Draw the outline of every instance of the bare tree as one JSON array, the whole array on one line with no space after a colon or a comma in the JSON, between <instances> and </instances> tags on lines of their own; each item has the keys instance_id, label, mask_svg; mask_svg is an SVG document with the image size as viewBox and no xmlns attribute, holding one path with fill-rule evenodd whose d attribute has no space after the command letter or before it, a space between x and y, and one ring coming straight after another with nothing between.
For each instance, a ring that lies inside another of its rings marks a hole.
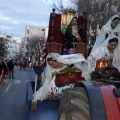
<instances>
[{"instance_id":1,"label":"bare tree","mask_svg":"<svg viewBox=\"0 0 120 120\"><path fill-rule=\"evenodd\" d=\"M88 17L89 25L89 30L91 30L94 40L98 34L98 29L102 29L101 28L108 20L112 15L116 14L120 14L119 12L120 10L120 4L119 0L112 0L114 1L108 0L78 0L78 12L79 10L78 14L81 15L82 13L82 12L86 11Z\"/></svg>"},{"instance_id":2,"label":"bare tree","mask_svg":"<svg viewBox=\"0 0 120 120\"><path fill-rule=\"evenodd\" d=\"M40 59L42 54L41 51L41 46L40 41L41 43L40 39L42 39L38 36L32 36L29 40L27 45L29 53L29 56L33 56L37 59L38 63L39 66L40 64Z\"/></svg>"},{"instance_id":3,"label":"bare tree","mask_svg":"<svg viewBox=\"0 0 120 120\"><path fill-rule=\"evenodd\" d=\"M54 0L54 2L53 6L57 11L59 13L64 13L64 10L68 8L71 8L76 10L77 11L78 10L77 5L78 7L78 0L69 0L65 2L64 0Z\"/></svg>"},{"instance_id":4,"label":"bare tree","mask_svg":"<svg viewBox=\"0 0 120 120\"><path fill-rule=\"evenodd\" d=\"M64 5L62 0L56 0L56 3L55 0L53 6L59 13L63 13L64 11Z\"/></svg>"}]
</instances>

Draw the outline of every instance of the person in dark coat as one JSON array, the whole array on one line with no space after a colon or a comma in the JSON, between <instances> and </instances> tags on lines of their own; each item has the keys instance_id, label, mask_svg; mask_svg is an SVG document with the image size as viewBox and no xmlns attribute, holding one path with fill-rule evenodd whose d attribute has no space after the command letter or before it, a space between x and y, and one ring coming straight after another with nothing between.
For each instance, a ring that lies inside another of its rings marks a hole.
<instances>
[{"instance_id":1,"label":"person in dark coat","mask_svg":"<svg viewBox=\"0 0 120 120\"><path fill-rule=\"evenodd\" d=\"M79 42L83 42L82 39L83 41L83 37L82 26L79 24L78 19L77 17L73 17L70 23L67 28L65 33L63 42L61 43L63 44L62 49L62 54L73 54L74 52L73 42L74 43Z\"/></svg>"},{"instance_id":2,"label":"person in dark coat","mask_svg":"<svg viewBox=\"0 0 120 120\"><path fill-rule=\"evenodd\" d=\"M2 62L0 62L0 75L1 77L2 69L3 69Z\"/></svg>"},{"instance_id":3,"label":"person in dark coat","mask_svg":"<svg viewBox=\"0 0 120 120\"><path fill-rule=\"evenodd\" d=\"M9 79L11 79L11 75L13 80L14 78L14 65L12 61L12 60L8 63L9 71Z\"/></svg>"},{"instance_id":4,"label":"person in dark coat","mask_svg":"<svg viewBox=\"0 0 120 120\"><path fill-rule=\"evenodd\" d=\"M20 71L23 67L23 65L22 61L20 61L19 65L20 67Z\"/></svg>"}]
</instances>

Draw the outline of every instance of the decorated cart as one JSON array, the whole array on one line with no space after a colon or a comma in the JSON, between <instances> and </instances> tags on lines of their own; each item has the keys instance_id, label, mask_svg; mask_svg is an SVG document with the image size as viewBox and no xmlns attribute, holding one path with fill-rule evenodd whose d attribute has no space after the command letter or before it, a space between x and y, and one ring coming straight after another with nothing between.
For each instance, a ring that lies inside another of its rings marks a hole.
<instances>
[{"instance_id":1,"label":"decorated cart","mask_svg":"<svg viewBox=\"0 0 120 120\"><path fill-rule=\"evenodd\" d=\"M55 52L56 53L62 54L62 42L64 37L65 31L72 18L75 16L78 18L79 22L83 29L82 30L83 34L83 38L82 38L84 42L81 42L73 43L75 51L75 53L82 53L85 57L85 59L88 55L87 40L86 30L87 28L87 20L86 15L84 12L83 16L78 16L74 13L69 13L59 14L55 13L55 9L53 9L53 11L50 15L49 24L49 28L47 40L45 47L42 52L42 66L34 67L36 75L38 75L40 76L43 70L43 67L47 64L45 63L46 55L49 53ZM37 109L34 113L31 109L31 106L34 98L33 97L35 86L35 81L29 81L27 85L26 105L26 109L27 117L28 120L48 120L48 118L52 120L56 120L57 118L58 111L60 102L59 100L52 101L50 100L44 100L43 102L37 101ZM36 89L37 91L40 87L40 81L37 81Z\"/></svg>"},{"instance_id":2,"label":"decorated cart","mask_svg":"<svg viewBox=\"0 0 120 120\"><path fill-rule=\"evenodd\" d=\"M99 61L96 65L96 70L91 74L92 80L88 82L89 81L81 81L77 83L74 87L75 88L70 88L65 91L62 98L60 100L44 100L43 102L37 101L37 107L34 112L31 110L32 106L32 102L36 102L33 98L34 90L35 89L39 90L40 86L40 82L36 86L34 81L28 83L27 86L26 107L27 119L30 120L84 120L119 120L120 118L120 89L119 91L120 85L119 79L120 73L116 69L105 67L104 61ZM55 9L53 9L53 11L50 15L49 27L48 36L45 48L43 52L42 61L42 65L39 69L39 73L35 70L36 74L37 74L41 75L42 71L42 66L46 66L45 60L48 53L56 52L57 53L62 54L62 45L65 31L67 27L66 27L74 16L76 14L70 13L59 14L55 13ZM86 59L88 55L88 49L87 32L86 34L87 28L87 20L86 15L84 12L83 16L77 16L79 21L83 29L82 31L83 33L83 42L81 42L73 43L73 45L75 53L82 53ZM110 80L111 75L117 77L115 78Z\"/></svg>"}]
</instances>

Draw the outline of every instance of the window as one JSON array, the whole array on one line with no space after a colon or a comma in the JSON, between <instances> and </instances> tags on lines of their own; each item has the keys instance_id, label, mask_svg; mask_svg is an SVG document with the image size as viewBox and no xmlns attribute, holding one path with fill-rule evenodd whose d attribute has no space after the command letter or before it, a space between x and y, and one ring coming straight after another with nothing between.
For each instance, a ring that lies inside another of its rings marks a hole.
<instances>
[{"instance_id":1,"label":"window","mask_svg":"<svg viewBox=\"0 0 120 120\"><path fill-rule=\"evenodd\" d=\"M27 34L29 34L29 30L27 28Z\"/></svg>"},{"instance_id":2,"label":"window","mask_svg":"<svg viewBox=\"0 0 120 120\"><path fill-rule=\"evenodd\" d=\"M27 42L29 39L29 37L27 37Z\"/></svg>"}]
</instances>

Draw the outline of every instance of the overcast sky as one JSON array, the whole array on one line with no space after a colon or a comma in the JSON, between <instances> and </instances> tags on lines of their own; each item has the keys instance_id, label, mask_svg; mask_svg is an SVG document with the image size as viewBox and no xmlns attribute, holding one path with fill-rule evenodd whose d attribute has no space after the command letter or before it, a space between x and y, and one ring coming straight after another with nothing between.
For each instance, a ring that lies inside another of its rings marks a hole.
<instances>
[{"instance_id":1,"label":"overcast sky","mask_svg":"<svg viewBox=\"0 0 120 120\"><path fill-rule=\"evenodd\" d=\"M30 25L39 27L43 27L43 28L48 26L50 12L52 12L52 0L2 0L0 4L0 35L12 35L22 37L24 37L25 31L25 27L26 25Z\"/></svg>"}]
</instances>

